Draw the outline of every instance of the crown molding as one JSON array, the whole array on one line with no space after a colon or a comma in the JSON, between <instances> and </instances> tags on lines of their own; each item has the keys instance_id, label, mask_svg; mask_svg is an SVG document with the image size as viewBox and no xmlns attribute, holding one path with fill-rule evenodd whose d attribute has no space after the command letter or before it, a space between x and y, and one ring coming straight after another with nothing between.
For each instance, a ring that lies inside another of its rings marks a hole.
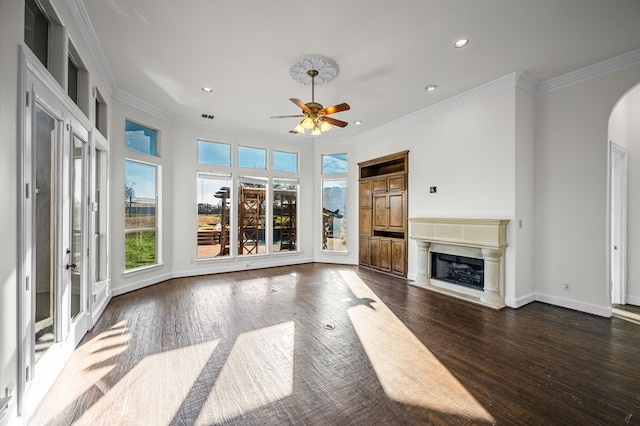
<instances>
[{"instance_id":1,"label":"crown molding","mask_svg":"<svg viewBox=\"0 0 640 426\"><path fill-rule=\"evenodd\" d=\"M518 87L533 95L541 95L596 77L626 68L640 63L640 49L639 49L545 81L539 82L525 72L519 71L487 83L400 118L396 120L377 127L352 138L322 138L324 144L335 139L335 143L351 143L366 140L416 122L511 87ZM83 0L67 0L70 10L93 57L99 72L107 85L111 96L143 111L172 123L250 136L258 138L281 141L285 140L308 141L315 143L321 140L313 138L303 138L299 135L284 135L216 123L203 124L199 119L175 115L119 89L86 10Z\"/></svg>"},{"instance_id":2,"label":"crown molding","mask_svg":"<svg viewBox=\"0 0 640 426\"><path fill-rule=\"evenodd\" d=\"M530 77L525 79L522 75L527 75L523 72L518 73L513 73L457 95L393 121L377 127L358 136L357 140L362 141L409 125L433 116L445 111L490 95L511 87L515 87L519 81L530 83L536 81ZM522 87L529 92L529 83Z\"/></svg>"},{"instance_id":3,"label":"crown molding","mask_svg":"<svg viewBox=\"0 0 640 426\"><path fill-rule=\"evenodd\" d=\"M583 68L545 81L538 86L537 95L545 94L586 80L592 78L601 76L612 72L621 70L640 63L640 49L591 65Z\"/></svg>"},{"instance_id":4,"label":"crown molding","mask_svg":"<svg viewBox=\"0 0 640 426\"><path fill-rule=\"evenodd\" d=\"M79 28L82 37L87 45L96 65L112 96L118 89L114 76L101 46L82 0L66 0L74 19Z\"/></svg>"}]
</instances>

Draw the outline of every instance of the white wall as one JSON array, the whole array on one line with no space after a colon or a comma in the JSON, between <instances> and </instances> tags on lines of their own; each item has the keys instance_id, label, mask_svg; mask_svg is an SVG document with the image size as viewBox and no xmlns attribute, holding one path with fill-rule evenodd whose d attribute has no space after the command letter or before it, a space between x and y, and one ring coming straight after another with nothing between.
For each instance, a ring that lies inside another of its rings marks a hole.
<instances>
[{"instance_id":1,"label":"white wall","mask_svg":"<svg viewBox=\"0 0 640 426\"><path fill-rule=\"evenodd\" d=\"M615 71L537 96L536 112L536 202L535 277L538 300L607 316L611 312L607 269L608 213L607 185L608 167L608 121L614 106L623 94L640 80L640 64ZM563 291L563 283L571 284L571 291Z\"/></svg>"},{"instance_id":2,"label":"white wall","mask_svg":"<svg viewBox=\"0 0 640 426\"><path fill-rule=\"evenodd\" d=\"M515 272L514 285L506 288L505 300L508 306L521 306L535 299L535 274L534 270L535 260L535 142L535 95L518 88L516 93L515 160L515 209L514 220L508 230L511 234L511 238L517 242L515 249L511 252L515 257L513 261Z\"/></svg>"},{"instance_id":3,"label":"white wall","mask_svg":"<svg viewBox=\"0 0 640 426\"><path fill-rule=\"evenodd\" d=\"M515 286L515 242L513 229L515 213L515 187L516 87L512 86L487 96L482 97L432 115L406 126L367 138L358 142L358 162L409 149L409 217L472 217L510 219L506 257L506 277L507 285ZM417 249L414 241L409 240L408 261L408 278L415 279L417 264ZM436 194L428 193L431 186L437 186ZM513 286L508 292L515 299L515 291Z\"/></svg>"},{"instance_id":4,"label":"white wall","mask_svg":"<svg viewBox=\"0 0 640 426\"><path fill-rule=\"evenodd\" d=\"M17 386L18 373L17 330L16 322L18 305L17 282L17 254L18 250L17 229L17 176L18 172L17 155L17 131L18 43L23 39L24 23L24 3L11 0L0 0L0 74L0 201L0 240L2 241L0 257L0 396L5 396L4 390L11 381ZM16 412L16 398L13 398L9 411L0 421L0 425L6 425Z\"/></svg>"}]
</instances>

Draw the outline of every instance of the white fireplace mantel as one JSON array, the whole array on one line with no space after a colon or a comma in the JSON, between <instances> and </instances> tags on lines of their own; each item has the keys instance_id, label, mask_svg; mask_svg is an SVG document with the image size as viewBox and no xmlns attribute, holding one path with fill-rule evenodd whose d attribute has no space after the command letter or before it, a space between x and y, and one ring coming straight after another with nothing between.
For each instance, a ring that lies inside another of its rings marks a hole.
<instances>
[{"instance_id":1,"label":"white fireplace mantel","mask_svg":"<svg viewBox=\"0 0 640 426\"><path fill-rule=\"evenodd\" d=\"M504 250L507 245L506 228L509 220L501 219L467 218L419 218L409 218L409 237L417 242L418 250L417 274L414 284L418 286L497 309L504 308L504 270L505 266L504 257ZM431 251L455 254L484 259L484 290L474 290L431 278Z\"/></svg>"}]
</instances>

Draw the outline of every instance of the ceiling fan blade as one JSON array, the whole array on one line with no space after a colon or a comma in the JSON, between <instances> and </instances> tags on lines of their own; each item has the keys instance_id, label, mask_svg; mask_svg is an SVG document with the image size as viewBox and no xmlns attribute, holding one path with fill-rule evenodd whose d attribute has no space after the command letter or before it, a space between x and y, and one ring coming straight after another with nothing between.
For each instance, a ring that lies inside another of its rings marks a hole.
<instances>
[{"instance_id":1,"label":"ceiling fan blade","mask_svg":"<svg viewBox=\"0 0 640 426\"><path fill-rule=\"evenodd\" d=\"M305 117L305 116L301 114L299 115L290 115L274 116L269 117L273 119L278 118L290 118Z\"/></svg>"},{"instance_id":2,"label":"ceiling fan blade","mask_svg":"<svg viewBox=\"0 0 640 426\"><path fill-rule=\"evenodd\" d=\"M325 108L323 110L319 111L319 114L323 115L327 115L347 110L351 109L350 108L350 106L346 103L342 103L337 105L336 105Z\"/></svg>"},{"instance_id":3,"label":"ceiling fan blade","mask_svg":"<svg viewBox=\"0 0 640 426\"><path fill-rule=\"evenodd\" d=\"M335 119L335 118L324 116L326 117L323 117L325 121L333 125L340 127L345 127L349 124L347 122Z\"/></svg>"},{"instance_id":4,"label":"ceiling fan blade","mask_svg":"<svg viewBox=\"0 0 640 426\"><path fill-rule=\"evenodd\" d=\"M290 98L290 100L304 111L306 112L310 112L310 110L301 100L294 98Z\"/></svg>"}]
</instances>

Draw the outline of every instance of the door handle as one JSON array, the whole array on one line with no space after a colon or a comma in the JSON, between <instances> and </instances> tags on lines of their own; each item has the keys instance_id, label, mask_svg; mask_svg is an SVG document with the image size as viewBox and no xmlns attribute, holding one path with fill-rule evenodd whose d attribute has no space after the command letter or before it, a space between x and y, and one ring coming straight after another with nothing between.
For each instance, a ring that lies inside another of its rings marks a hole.
<instances>
[{"instance_id":1,"label":"door handle","mask_svg":"<svg viewBox=\"0 0 640 426\"><path fill-rule=\"evenodd\" d=\"M66 267L67 270L72 268L75 269L77 265L74 263L70 264L67 264Z\"/></svg>"}]
</instances>

